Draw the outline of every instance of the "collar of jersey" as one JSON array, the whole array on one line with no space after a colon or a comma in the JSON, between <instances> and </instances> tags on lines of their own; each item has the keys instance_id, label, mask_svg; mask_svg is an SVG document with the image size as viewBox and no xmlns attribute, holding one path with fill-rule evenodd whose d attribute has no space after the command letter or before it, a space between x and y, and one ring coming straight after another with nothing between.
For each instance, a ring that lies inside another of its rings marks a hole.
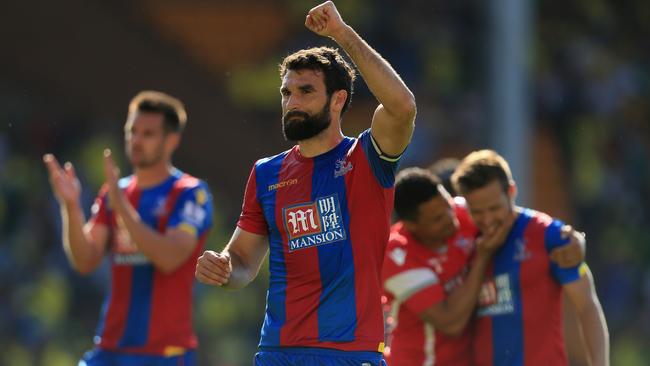
<instances>
[{"instance_id":1,"label":"collar of jersey","mask_svg":"<svg viewBox=\"0 0 650 366\"><path fill-rule=\"evenodd\" d=\"M292 150L292 154L296 157L297 160L304 161L320 161L327 160L331 159L335 157L339 157L341 152L347 149L350 145L350 144L354 139L348 137L344 137L342 141L338 143L335 147L328 151L319 155L309 158L305 157L301 154L299 149L299 145L295 145Z\"/></svg>"}]
</instances>

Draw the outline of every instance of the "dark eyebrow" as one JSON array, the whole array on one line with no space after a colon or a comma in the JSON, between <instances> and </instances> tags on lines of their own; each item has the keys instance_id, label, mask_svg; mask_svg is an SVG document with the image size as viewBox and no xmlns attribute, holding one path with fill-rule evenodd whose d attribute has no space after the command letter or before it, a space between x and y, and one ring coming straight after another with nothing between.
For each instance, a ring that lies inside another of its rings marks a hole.
<instances>
[{"instance_id":1,"label":"dark eyebrow","mask_svg":"<svg viewBox=\"0 0 650 366\"><path fill-rule=\"evenodd\" d=\"M314 91L315 89L312 84L307 84L299 87L300 90L304 92L309 91Z\"/></svg>"}]
</instances>

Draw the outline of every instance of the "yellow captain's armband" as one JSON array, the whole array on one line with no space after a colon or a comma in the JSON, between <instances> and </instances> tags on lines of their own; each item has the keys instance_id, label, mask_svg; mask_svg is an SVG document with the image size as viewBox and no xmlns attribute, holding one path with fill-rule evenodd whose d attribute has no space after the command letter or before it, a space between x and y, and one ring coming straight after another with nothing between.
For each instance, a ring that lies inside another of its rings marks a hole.
<instances>
[{"instance_id":1,"label":"yellow captain's armband","mask_svg":"<svg viewBox=\"0 0 650 366\"><path fill-rule=\"evenodd\" d=\"M182 347L176 346L168 346L164 349L163 353L165 357L171 357L183 355L186 351L186 349Z\"/></svg>"},{"instance_id":2,"label":"yellow captain's armband","mask_svg":"<svg viewBox=\"0 0 650 366\"><path fill-rule=\"evenodd\" d=\"M175 228L189 234L195 237L197 234L197 229L193 226L187 223L182 223Z\"/></svg>"},{"instance_id":3,"label":"yellow captain's armband","mask_svg":"<svg viewBox=\"0 0 650 366\"><path fill-rule=\"evenodd\" d=\"M586 275L588 271L589 268L585 262L583 262L579 267L578 269L580 277L582 277Z\"/></svg>"},{"instance_id":4,"label":"yellow captain's armband","mask_svg":"<svg viewBox=\"0 0 650 366\"><path fill-rule=\"evenodd\" d=\"M206 191L204 189L200 189L196 191L195 196L197 204L202 206L203 205L207 202L208 195Z\"/></svg>"}]
</instances>

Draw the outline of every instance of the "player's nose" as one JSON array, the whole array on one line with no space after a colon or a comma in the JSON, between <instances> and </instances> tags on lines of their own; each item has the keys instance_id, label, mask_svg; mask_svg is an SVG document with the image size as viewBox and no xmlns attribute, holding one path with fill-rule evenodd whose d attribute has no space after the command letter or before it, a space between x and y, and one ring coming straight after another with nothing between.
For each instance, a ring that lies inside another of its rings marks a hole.
<instances>
[{"instance_id":1,"label":"player's nose","mask_svg":"<svg viewBox=\"0 0 650 366\"><path fill-rule=\"evenodd\" d=\"M133 134L130 139L130 141L129 141L132 148L140 148L142 143L142 136L138 134Z\"/></svg>"},{"instance_id":2,"label":"player's nose","mask_svg":"<svg viewBox=\"0 0 650 366\"><path fill-rule=\"evenodd\" d=\"M485 231L489 229L493 226L495 222L494 218L488 215L483 215L480 219L478 223L477 223L479 227L482 231Z\"/></svg>"},{"instance_id":3,"label":"player's nose","mask_svg":"<svg viewBox=\"0 0 650 366\"><path fill-rule=\"evenodd\" d=\"M289 96L288 96L286 101L286 105L287 111L298 110L300 110L301 103L300 99L298 95L293 94Z\"/></svg>"}]
</instances>

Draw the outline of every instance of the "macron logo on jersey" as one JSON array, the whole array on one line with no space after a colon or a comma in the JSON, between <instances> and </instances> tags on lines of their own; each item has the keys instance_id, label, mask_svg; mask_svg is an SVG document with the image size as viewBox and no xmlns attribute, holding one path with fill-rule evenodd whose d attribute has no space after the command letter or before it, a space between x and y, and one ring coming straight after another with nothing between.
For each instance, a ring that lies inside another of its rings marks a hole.
<instances>
[{"instance_id":1,"label":"macron logo on jersey","mask_svg":"<svg viewBox=\"0 0 650 366\"><path fill-rule=\"evenodd\" d=\"M296 205L283 209L283 215L285 228L289 239L288 244L290 252L300 249L308 248L314 246L336 242L346 239L346 232L342 220L339 202L337 194L318 199L313 202L309 202Z\"/></svg>"},{"instance_id":2,"label":"macron logo on jersey","mask_svg":"<svg viewBox=\"0 0 650 366\"><path fill-rule=\"evenodd\" d=\"M289 179L284 181L269 185L267 188L269 192L275 190L289 186L294 185L298 183L298 179L293 178L295 179Z\"/></svg>"}]
</instances>

